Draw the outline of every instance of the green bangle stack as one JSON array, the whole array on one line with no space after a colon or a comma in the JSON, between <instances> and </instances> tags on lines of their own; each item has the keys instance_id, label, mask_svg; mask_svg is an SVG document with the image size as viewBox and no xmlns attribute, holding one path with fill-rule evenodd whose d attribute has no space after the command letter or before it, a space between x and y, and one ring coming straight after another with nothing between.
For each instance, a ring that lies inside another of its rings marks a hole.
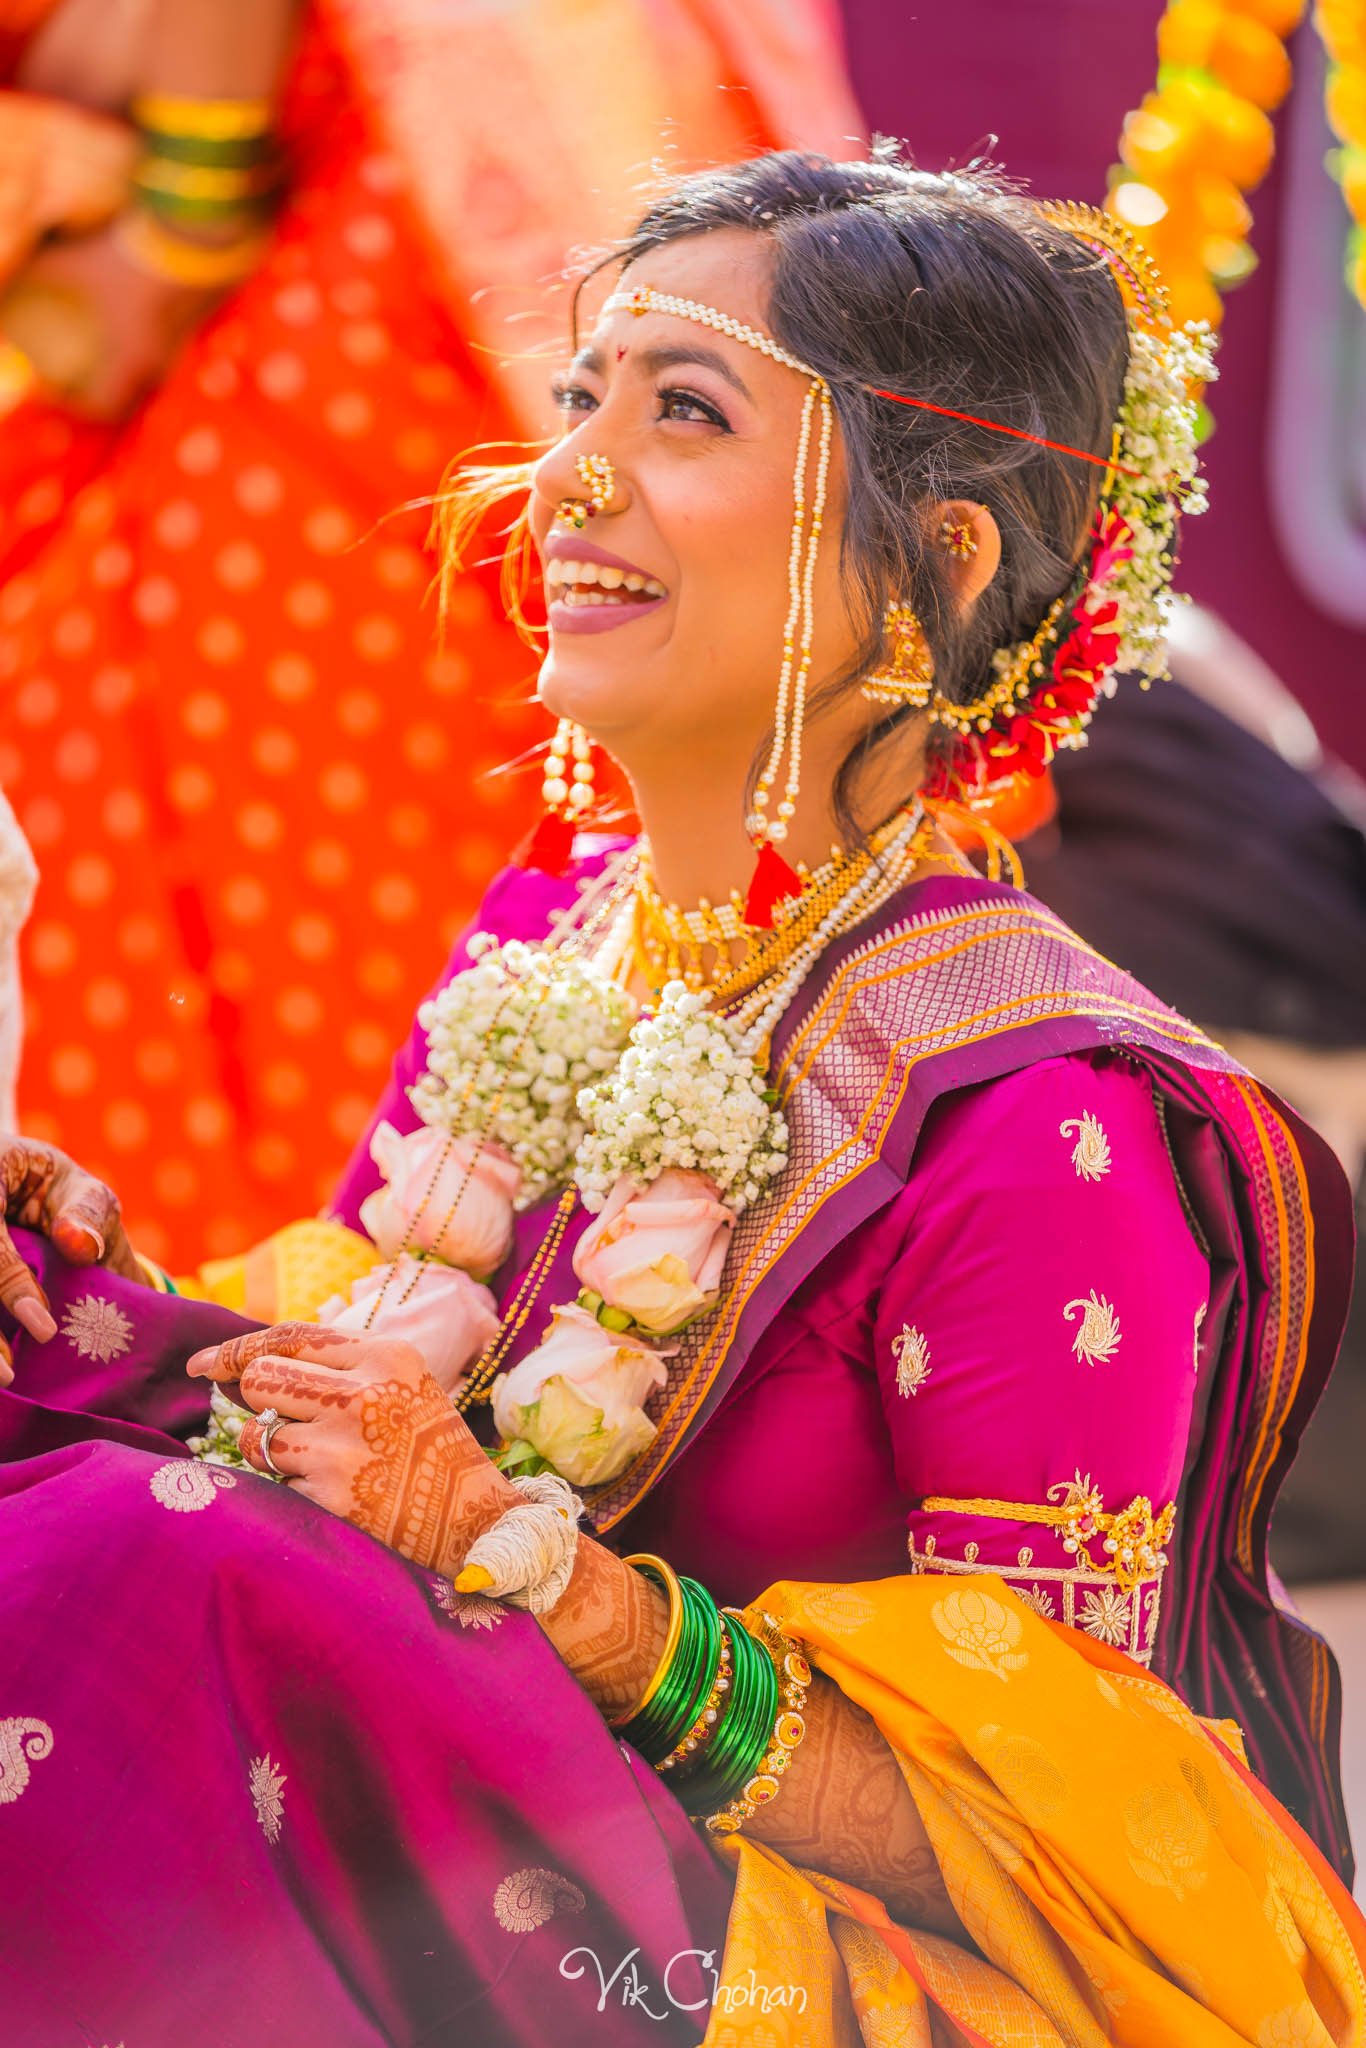
<instances>
[{"instance_id":1,"label":"green bangle stack","mask_svg":"<svg viewBox=\"0 0 1366 2048\"><path fill-rule=\"evenodd\" d=\"M697 1582L681 1576L675 1581L682 1601L682 1624L675 1647L650 1694L618 1733L656 1767L671 1754L693 1726L715 1679L720 1653L720 1617L714 1602ZM640 1561L635 1567L667 1592L672 1590L663 1570L657 1563Z\"/></svg>"},{"instance_id":2,"label":"green bangle stack","mask_svg":"<svg viewBox=\"0 0 1366 2048\"><path fill-rule=\"evenodd\" d=\"M754 1775L767 1748L778 1709L779 1691L776 1669L767 1651L732 1614L722 1618L731 1649L732 1677L729 1699L701 1760L688 1777L682 1794L691 1812L704 1815L728 1806Z\"/></svg>"},{"instance_id":3,"label":"green bangle stack","mask_svg":"<svg viewBox=\"0 0 1366 2048\"><path fill-rule=\"evenodd\" d=\"M133 179L143 208L167 227L259 230L278 197L282 174L272 127L272 111L266 100L197 100L148 94L134 102L133 115L146 151Z\"/></svg>"},{"instance_id":4,"label":"green bangle stack","mask_svg":"<svg viewBox=\"0 0 1366 2048\"><path fill-rule=\"evenodd\" d=\"M733 1832L776 1792L805 1729L801 1713L812 1672L798 1648L766 1613L753 1626L739 1609L721 1610L698 1582L678 1576L662 1559L643 1553L624 1560L668 1593L671 1612L661 1661L631 1714L612 1724L659 1772L677 1771L676 1788L691 1814L717 1833Z\"/></svg>"}]
</instances>

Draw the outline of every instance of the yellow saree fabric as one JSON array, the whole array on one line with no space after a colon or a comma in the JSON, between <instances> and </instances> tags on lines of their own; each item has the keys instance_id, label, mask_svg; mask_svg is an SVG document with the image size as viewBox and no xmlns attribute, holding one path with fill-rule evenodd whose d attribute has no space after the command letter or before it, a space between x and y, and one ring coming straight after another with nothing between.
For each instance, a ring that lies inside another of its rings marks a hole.
<instances>
[{"instance_id":1,"label":"yellow saree fabric","mask_svg":"<svg viewBox=\"0 0 1366 2048\"><path fill-rule=\"evenodd\" d=\"M176 1279L177 1291L192 1298L214 1302L262 1323L314 1319L320 1306L381 1262L381 1255L370 1240L329 1219L313 1218L295 1221L239 1256L205 1263L192 1275Z\"/></svg>"},{"instance_id":2,"label":"yellow saree fabric","mask_svg":"<svg viewBox=\"0 0 1366 2048\"><path fill-rule=\"evenodd\" d=\"M968 1590L945 1578L910 1576L843 1587L779 1582L754 1602L803 1643L812 1662L871 1715L896 1753L967 1939L896 1925L875 1897L806 1870L744 1836L723 1843L738 1877L706 2048L935 2048L964 2042L975 2048L1235 2048L1343 2048L1366 2041L1366 1923L1317 1851L1235 1755L1236 1731L1197 1720L1170 1689L1119 1653L1039 1615L999 1580L983 1576Z\"/></svg>"}]
</instances>

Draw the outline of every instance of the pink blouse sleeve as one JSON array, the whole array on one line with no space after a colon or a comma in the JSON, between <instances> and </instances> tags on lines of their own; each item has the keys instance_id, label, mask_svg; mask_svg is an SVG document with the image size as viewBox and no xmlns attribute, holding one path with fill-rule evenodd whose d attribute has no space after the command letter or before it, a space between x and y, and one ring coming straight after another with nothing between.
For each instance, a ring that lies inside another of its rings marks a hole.
<instances>
[{"instance_id":1,"label":"pink blouse sleeve","mask_svg":"<svg viewBox=\"0 0 1366 2048\"><path fill-rule=\"evenodd\" d=\"M1148 1075L1139 1064L1109 1052L1056 1058L950 1099L931 1116L907 1193L908 1225L874 1318L877 1371L901 1489L909 1501L908 1544L912 1569L965 1576L996 1571L1041 1611L1146 1661L1155 1637L1170 1514L1183 1475L1195 1396L1198 1334L1208 1300L1209 1267L1186 1214Z\"/></svg>"}]
</instances>

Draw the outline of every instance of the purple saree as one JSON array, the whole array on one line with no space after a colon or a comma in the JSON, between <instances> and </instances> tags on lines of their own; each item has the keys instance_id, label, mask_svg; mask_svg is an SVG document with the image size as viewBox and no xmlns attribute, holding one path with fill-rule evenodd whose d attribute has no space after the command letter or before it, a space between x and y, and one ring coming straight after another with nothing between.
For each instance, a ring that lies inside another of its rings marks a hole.
<instances>
[{"instance_id":1,"label":"purple saree","mask_svg":"<svg viewBox=\"0 0 1366 2048\"><path fill-rule=\"evenodd\" d=\"M704 1953L718 1946L731 1884L661 1785L611 1738L531 1620L509 1612L489 1628L434 1577L248 1474L226 1487L176 1455L203 1418L203 1391L180 1372L188 1353L240 1326L228 1313L69 1271L28 1242L64 1333L46 1351L15 1332L16 1386L0 1397L0 1874L8 1900L0 2009L19 2015L6 2043L91 2042L506 2042L698 2039L706 2019ZM1154 1660L1199 1711L1237 1718L1258 1769L1338 1863L1349 1860L1336 1789L1336 1673L1326 1647L1277 1608L1267 1581L1266 1532L1273 1499L1331 1362L1344 1305L1351 1230L1341 1179L1326 1152L1211 1045L1024 895L962 878L919 883L829 954L783 1026L775 1060L794 1133L793 1160L773 1199L741 1219L718 1312L690 1331L655 1404L656 1442L588 1507L596 1530L614 1547L660 1548L729 1599L783 1576L866 1578L906 1570L906 1500L877 1418L895 1414L909 1462L934 1413L899 1368L882 1410L870 1360L881 1280L901 1319L890 1262L924 1225L922 1162L981 1161L983 1112L1046 1073L1087 1076L1118 1146L1138 1149L1142 1106L1155 1099L1201 1249L1199 1401ZM513 874L494 885L481 923L536 938L574 886ZM559 1970L576 1947L610 1973L632 1952L643 2004ZM382 1113L411 1125L401 1089L422 1059L415 1035ZM360 1153L337 1199L348 1221L375 1177ZM1038 1428L1062 1442L1074 1421L1033 1396ZM540 1233L527 1216L506 1279L527 1261ZM567 1252L541 1300L568 1294ZM1180 1475L1188 1413L1166 1444ZM1089 1422L1065 1454L1090 1457ZM919 1365L942 1388L948 1364ZM1106 1386L1081 1364L1076 1385Z\"/></svg>"}]
</instances>

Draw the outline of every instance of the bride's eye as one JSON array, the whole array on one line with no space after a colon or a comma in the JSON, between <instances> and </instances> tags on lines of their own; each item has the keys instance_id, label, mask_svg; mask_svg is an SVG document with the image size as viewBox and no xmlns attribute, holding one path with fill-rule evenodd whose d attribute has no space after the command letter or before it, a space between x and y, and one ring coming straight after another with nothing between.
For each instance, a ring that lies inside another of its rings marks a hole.
<instances>
[{"instance_id":1,"label":"bride's eye","mask_svg":"<svg viewBox=\"0 0 1366 2048\"><path fill-rule=\"evenodd\" d=\"M694 392L678 387L671 387L658 393L661 418L687 422L704 422L715 426L725 432L731 431L728 421L718 408Z\"/></svg>"},{"instance_id":2,"label":"bride's eye","mask_svg":"<svg viewBox=\"0 0 1366 2048\"><path fill-rule=\"evenodd\" d=\"M557 409L563 413L585 413L596 409L597 402L586 388L566 378L558 378L552 381L551 389L553 401Z\"/></svg>"}]
</instances>

